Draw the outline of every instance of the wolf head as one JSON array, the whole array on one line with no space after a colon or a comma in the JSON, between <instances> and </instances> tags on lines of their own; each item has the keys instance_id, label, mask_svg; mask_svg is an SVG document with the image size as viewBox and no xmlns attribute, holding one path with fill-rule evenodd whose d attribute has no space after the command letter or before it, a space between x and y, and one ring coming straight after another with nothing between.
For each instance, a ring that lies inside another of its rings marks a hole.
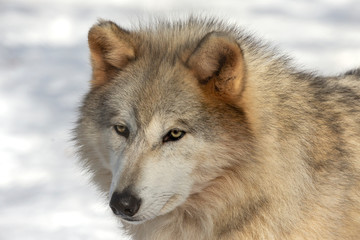
<instances>
[{"instance_id":1,"label":"wolf head","mask_svg":"<svg viewBox=\"0 0 360 240\"><path fill-rule=\"evenodd\" d=\"M90 29L88 37L93 72L92 77L91 88L84 101L76 130L76 140L82 162L92 172L94 181L102 191L109 194L110 206L115 214L128 222L139 223L166 214L190 201L192 195L199 193L211 185L213 180L220 176L222 171L235 162L240 165L244 160L250 133L245 113L239 104L246 77L244 55L234 35L229 31L206 28L200 23L183 23L171 25L161 24L154 29L146 29L130 32L123 29L111 22L102 21Z\"/></svg>"}]
</instances>

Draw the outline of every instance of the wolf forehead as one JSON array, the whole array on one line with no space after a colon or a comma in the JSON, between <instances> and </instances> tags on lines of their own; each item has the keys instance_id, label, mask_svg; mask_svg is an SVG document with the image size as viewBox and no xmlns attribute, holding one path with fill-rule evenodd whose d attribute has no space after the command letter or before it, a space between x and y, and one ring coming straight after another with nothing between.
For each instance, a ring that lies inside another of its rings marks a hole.
<instances>
[{"instance_id":1,"label":"wolf forehead","mask_svg":"<svg viewBox=\"0 0 360 240\"><path fill-rule=\"evenodd\" d=\"M173 123L178 126L186 126L189 131L196 132L204 132L202 128L204 123L211 128L214 124L214 122L209 121L211 108L204 105L204 99L200 96L194 93L196 86L192 86L182 78L187 77L173 72L170 66L160 73L154 74L149 74L147 70L134 63L104 86L91 90L88 94L83 105L85 117L93 121L103 128L107 128L117 124L128 124L134 128L138 129L147 127L155 116L169 124ZM146 67L152 68L152 65Z\"/></svg>"},{"instance_id":2,"label":"wolf forehead","mask_svg":"<svg viewBox=\"0 0 360 240\"><path fill-rule=\"evenodd\" d=\"M197 96L186 90L186 86L181 86L181 81L162 81L170 83L162 87L149 80L146 85L147 78L141 84L137 81L143 77L137 76L127 77L125 75L114 80L105 87L99 91L94 91L88 94L86 101L92 104L83 104L87 109L86 114L94 120L101 126L108 127L114 124L125 124L129 121L135 121L137 126L141 126L148 125L155 115L161 116L167 119L175 119L186 123L191 120L194 120L199 113L203 112L203 105Z\"/></svg>"}]
</instances>

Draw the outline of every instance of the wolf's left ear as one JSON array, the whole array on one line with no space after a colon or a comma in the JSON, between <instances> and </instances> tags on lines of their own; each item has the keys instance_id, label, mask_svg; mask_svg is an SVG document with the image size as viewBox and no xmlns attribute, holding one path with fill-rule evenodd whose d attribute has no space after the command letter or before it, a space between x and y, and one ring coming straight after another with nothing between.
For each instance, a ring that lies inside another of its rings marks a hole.
<instances>
[{"instance_id":1,"label":"wolf's left ear","mask_svg":"<svg viewBox=\"0 0 360 240\"><path fill-rule=\"evenodd\" d=\"M245 69L242 51L235 39L227 34L220 32L211 32L204 37L190 56L186 62L187 66L191 69L201 85L207 86L209 90L214 92L221 96L226 96L232 98L238 96L241 92L245 75Z\"/></svg>"},{"instance_id":2,"label":"wolf's left ear","mask_svg":"<svg viewBox=\"0 0 360 240\"><path fill-rule=\"evenodd\" d=\"M104 84L114 77L118 71L126 67L127 64L135 58L135 49L132 43L130 33L122 29L114 23L110 21L101 21L91 28L88 34L88 42L91 54L91 59L93 71L92 84L93 87L100 86Z\"/></svg>"}]
</instances>

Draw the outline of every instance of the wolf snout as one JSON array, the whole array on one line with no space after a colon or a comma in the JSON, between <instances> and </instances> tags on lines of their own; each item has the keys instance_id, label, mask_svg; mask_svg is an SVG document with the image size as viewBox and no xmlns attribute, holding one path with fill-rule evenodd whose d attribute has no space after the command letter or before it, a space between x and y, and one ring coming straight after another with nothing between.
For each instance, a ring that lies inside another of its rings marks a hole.
<instances>
[{"instance_id":1,"label":"wolf snout","mask_svg":"<svg viewBox=\"0 0 360 240\"><path fill-rule=\"evenodd\" d=\"M110 203L110 207L115 215L118 215L130 217L134 216L138 211L141 205L141 199L137 197L128 190L125 190L121 192L114 192L111 198Z\"/></svg>"}]
</instances>

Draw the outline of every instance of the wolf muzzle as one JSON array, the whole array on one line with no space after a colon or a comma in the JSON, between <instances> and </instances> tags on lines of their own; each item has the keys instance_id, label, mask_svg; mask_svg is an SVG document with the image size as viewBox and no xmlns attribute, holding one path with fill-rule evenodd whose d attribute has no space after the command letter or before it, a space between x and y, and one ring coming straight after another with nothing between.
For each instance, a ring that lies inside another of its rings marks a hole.
<instances>
[{"instance_id":1,"label":"wolf muzzle","mask_svg":"<svg viewBox=\"0 0 360 240\"><path fill-rule=\"evenodd\" d=\"M135 215L138 211L141 205L141 199L136 196L130 191L126 188L125 190L119 193L120 192L114 192L111 198L110 203L110 207L115 215L119 215L125 219L131 221L131 217Z\"/></svg>"}]
</instances>

